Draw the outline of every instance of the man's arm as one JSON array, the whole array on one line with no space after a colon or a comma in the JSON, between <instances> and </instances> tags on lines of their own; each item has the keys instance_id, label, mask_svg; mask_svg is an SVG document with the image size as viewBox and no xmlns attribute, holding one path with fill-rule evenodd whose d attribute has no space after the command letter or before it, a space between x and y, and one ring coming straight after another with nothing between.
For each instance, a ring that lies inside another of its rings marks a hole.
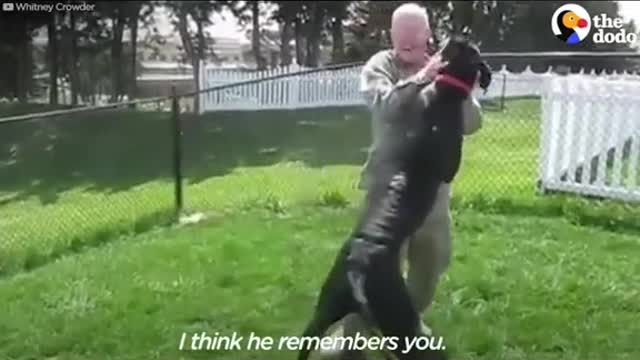
<instances>
[{"instance_id":1,"label":"man's arm","mask_svg":"<svg viewBox=\"0 0 640 360\"><path fill-rule=\"evenodd\" d=\"M397 90L411 84L418 84L420 73L405 79L394 82L392 64L386 53L378 53L371 58L364 66L360 76L360 90L363 95L369 109L373 111L378 111L385 108L389 103L393 102Z\"/></svg>"},{"instance_id":2,"label":"man's arm","mask_svg":"<svg viewBox=\"0 0 640 360\"><path fill-rule=\"evenodd\" d=\"M405 87L411 84L415 85L424 82L424 74L418 73L412 76L394 83L394 79L392 65L391 61L386 53L378 53L371 58L364 66L360 76L360 90L363 95L369 109L373 111L381 111L394 101L397 90ZM471 96L463 103L464 135L470 135L476 133L482 126L483 117L481 107L478 101Z\"/></svg>"}]
</instances>

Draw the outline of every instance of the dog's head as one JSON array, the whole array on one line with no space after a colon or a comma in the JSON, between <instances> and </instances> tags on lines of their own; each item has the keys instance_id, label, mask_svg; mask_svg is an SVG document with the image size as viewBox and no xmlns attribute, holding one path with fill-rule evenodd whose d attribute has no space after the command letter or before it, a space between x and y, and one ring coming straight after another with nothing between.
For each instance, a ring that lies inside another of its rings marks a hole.
<instances>
[{"instance_id":1,"label":"dog's head","mask_svg":"<svg viewBox=\"0 0 640 360\"><path fill-rule=\"evenodd\" d=\"M478 47L471 43L465 36L459 35L455 35L450 37L440 51L442 58L447 64L441 71L442 74L446 74L454 77L464 82L471 87L475 84L477 74L480 74L478 81L480 87L486 91L492 80L492 73L488 64L482 60Z\"/></svg>"}]
</instances>

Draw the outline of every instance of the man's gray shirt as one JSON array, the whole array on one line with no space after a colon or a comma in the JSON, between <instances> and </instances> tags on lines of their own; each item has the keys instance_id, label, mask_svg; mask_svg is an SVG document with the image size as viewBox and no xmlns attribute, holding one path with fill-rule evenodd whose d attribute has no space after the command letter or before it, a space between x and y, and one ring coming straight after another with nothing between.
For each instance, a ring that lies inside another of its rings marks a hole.
<instances>
[{"instance_id":1,"label":"man's gray shirt","mask_svg":"<svg viewBox=\"0 0 640 360\"><path fill-rule=\"evenodd\" d=\"M371 57L364 66L360 78L360 91L364 96L366 103L372 114L372 129L373 141L363 175L367 176L375 162L376 148L388 132L390 124L385 123L382 114L385 107L393 98L394 91L399 88L418 81L416 75L408 73L401 68L393 54L393 50L382 50ZM464 135L474 134L482 125L482 115L480 105L474 97L470 96L463 104ZM425 87L422 96L425 101L429 100L432 87ZM404 141L401 137L396 141Z\"/></svg>"}]
</instances>

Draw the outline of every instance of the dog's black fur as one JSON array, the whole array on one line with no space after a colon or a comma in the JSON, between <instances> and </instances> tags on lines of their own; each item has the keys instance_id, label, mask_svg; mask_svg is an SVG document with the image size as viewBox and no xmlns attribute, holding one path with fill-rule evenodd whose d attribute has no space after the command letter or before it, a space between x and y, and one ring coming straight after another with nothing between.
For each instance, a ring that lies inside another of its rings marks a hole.
<instances>
[{"instance_id":1,"label":"dog's black fur","mask_svg":"<svg viewBox=\"0 0 640 360\"><path fill-rule=\"evenodd\" d=\"M398 348L389 350L402 360L447 359L446 353L412 351L405 354L405 341L422 335L420 317L410 298L401 273L400 252L404 241L415 232L433 206L438 188L442 182L451 183L460 167L463 138L462 102L470 95L441 81L430 84L411 84L397 90L391 103L384 116L407 141L402 142L394 141L382 145L378 161L391 165L377 175L367 194L364 212L351 236L341 249L320 293L313 318L303 333L303 337L320 337L335 323L348 314L356 312L362 314L372 327L379 329L384 337L396 337ZM479 51L464 38L453 36L441 50L442 58L449 63L441 72L455 77L472 86L480 72L479 84L485 91L491 81L491 72L487 64L481 61ZM426 86L434 86L432 95L427 104L420 100L420 91ZM299 354L298 360L307 360L311 349L302 349Z\"/></svg>"}]
</instances>

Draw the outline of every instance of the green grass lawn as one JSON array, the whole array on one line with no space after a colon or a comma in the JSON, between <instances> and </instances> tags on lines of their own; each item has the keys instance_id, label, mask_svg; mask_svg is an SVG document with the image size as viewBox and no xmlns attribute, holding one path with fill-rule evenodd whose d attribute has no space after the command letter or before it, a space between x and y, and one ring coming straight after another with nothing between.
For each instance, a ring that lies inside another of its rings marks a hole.
<instances>
[{"instance_id":1,"label":"green grass lawn","mask_svg":"<svg viewBox=\"0 0 640 360\"><path fill-rule=\"evenodd\" d=\"M31 359L294 359L293 352L226 351L177 351L182 332L198 332L267 336L275 338L298 335L311 312L317 291L339 245L352 226L355 213L351 208L305 207L278 216L269 211L245 211L192 227L158 230L91 249L79 255L65 257L47 266L0 281L0 302L4 311L0 328L0 359ZM443 336L455 359L505 359L630 360L638 358L637 329L640 270L637 260L640 247L637 237L577 226L561 219L480 214L469 209L455 214L455 254L452 266L438 292L436 305L426 320Z\"/></svg>"},{"instance_id":2,"label":"green grass lawn","mask_svg":"<svg viewBox=\"0 0 640 360\"><path fill-rule=\"evenodd\" d=\"M296 336L310 313L316 291L338 247L353 224L362 193L355 188L371 135L366 112L360 108L286 111L230 112L183 117L185 210L206 212L210 220L191 228L154 227L171 223L174 213L170 114L157 112L111 111L0 125L0 309L7 309L0 320L0 359L148 359L213 358L264 359L267 355L257 352L226 353L176 352L181 332L256 332L263 336ZM462 171L454 187L455 231L455 261L438 295L438 305L429 319L461 359L636 359L640 355L633 336L640 310L637 299L640 210L628 205L559 196L538 196L535 191L540 113L537 99L508 101L505 112L486 110L484 129L467 140ZM0 109L0 114L21 113L24 109ZM293 358L293 354L276 353L267 358Z\"/></svg>"}]
</instances>

